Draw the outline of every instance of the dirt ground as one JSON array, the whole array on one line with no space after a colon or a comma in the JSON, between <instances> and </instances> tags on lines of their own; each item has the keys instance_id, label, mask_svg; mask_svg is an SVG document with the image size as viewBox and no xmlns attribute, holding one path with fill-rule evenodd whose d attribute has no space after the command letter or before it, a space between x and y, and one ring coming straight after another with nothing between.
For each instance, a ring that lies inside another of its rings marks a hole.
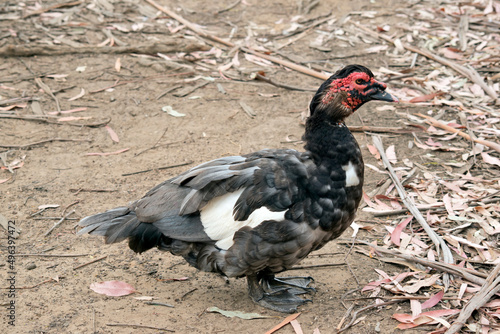
<instances>
[{"instance_id":1,"label":"dirt ground","mask_svg":"<svg viewBox=\"0 0 500 334\"><path fill-rule=\"evenodd\" d=\"M163 332L167 330L111 326L107 324L136 324L172 330L178 333L264 333L286 316L255 306L247 296L245 279L231 279L227 282L215 275L199 272L172 255L153 250L140 255L134 253L124 244L104 245L102 238L76 235L78 219L138 199L153 186L199 163L222 156L246 153L265 148L302 148L299 141L304 130L301 119L314 92L285 90L262 82L223 79L211 66L177 70L161 64L162 58L144 58L134 54L86 54L10 57L0 60L1 100L24 96L37 98L43 114L57 110L55 100L41 90L35 79L40 78L54 93L62 110L87 108L82 111L62 116L92 117L56 124L18 119L3 119L0 123L0 145L21 145L54 138L69 139L73 141L54 141L22 148L0 149L0 153L8 151L7 160L24 159L24 164L13 173L2 169L0 179L12 178L0 185L0 213L19 228L20 234L15 243L16 327L8 326L7 308L11 300L2 292L0 331L7 333L102 333ZM124 34L112 29L115 37L130 45L158 42L173 36L181 40L187 31L171 32L167 26L171 21L164 15L158 20L146 16L157 13L145 1L108 1L114 9L108 12L98 6L103 1L84 1L69 22L81 22L54 27L47 24L50 17L37 15L17 20L0 20L1 41L1 45L46 43L68 33L81 43L95 45L107 39L101 30L115 23L129 27L142 20L145 30ZM340 300L343 295L377 278L374 267L392 273L394 267L352 252L346 257L350 247L333 242L301 262L304 266L348 261L353 273L345 266L298 270L291 274L314 276L317 292L313 297L314 302L301 307L299 321L305 333L334 333L347 310ZM230 10L213 14L235 2L167 1L158 2L225 39L235 27L234 38L243 40L251 27L256 37L269 39L299 13L296 0L274 1L267 6L256 0L246 0ZM373 24L396 23L398 1L329 1L321 2L303 17L316 17L332 11L339 20L352 11L383 11L390 14L373 18ZM408 303L400 303L383 310L369 311L347 333L392 333L397 323L390 317L398 308L408 313ZM330 53L357 54L344 40L330 41L328 53L309 46L313 39L311 35L282 49L283 53L303 59L326 59ZM398 114L378 108L383 104L370 103L348 120L348 125L401 126ZM276 66L263 69L279 82L306 88L318 88L321 80ZM92 282L119 280L133 285L139 293L123 297L106 297L88 289ZM349 63L361 63L375 70L381 66L391 67L391 60L376 54L330 60L319 65L332 70ZM416 159L421 152L408 149L411 134L384 137L385 144L395 144L400 158ZM235 310L273 316L267 319L245 320L204 312L212 305L225 310ZM7 235L2 231L0 242L2 289L8 288ZM174 96L175 90L158 96L174 86L192 87L205 82L209 83L184 97ZM73 125L105 122L107 117L120 142L114 142L105 127ZM366 192L373 190L380 178L368 168L366 172ZM375 164L366 147L368 136L356 133L366 161ZM16 115L30 116L37 114L30 100L26 107L14 109ZM73 210L73 214L46 237L45 233L59 220L41 218L64 216ZM136 296L153 296L157 302L172 304L174 308L149 305ZM167 105L186 116L175 117L161 110ZM244 66L247 74L260 69L258 65L245 61ZM247 104L257 114L252 118L242 110L240 102ZM380 221L361 211L358 219L375 223ZM183 81L200 75L211 77L216 81ZM75 267L106 255L104 259L77 269ZM100 156L85 154L123 151L118 154ZM295 333L289 324L277 333ZM14 2L0 6L6 14ZM70 102L83 88L85 95ZM406 112L408 107L400 104L397 111ZM42 205L58 205L40 212ZM116 70L117 57L121 62L120 72ZM352 230L348 228L343 237L349 238ZM168 280L182 277L190 277L183 281ZM44 8L56 2L43 1ZM125 84L104 90L117 82ZM347 298L356 298L361 294L353 293ZM359 301L357 307L370 302ZM145 170L151 171L123 176Z\"/></svg>"}]
</instances>

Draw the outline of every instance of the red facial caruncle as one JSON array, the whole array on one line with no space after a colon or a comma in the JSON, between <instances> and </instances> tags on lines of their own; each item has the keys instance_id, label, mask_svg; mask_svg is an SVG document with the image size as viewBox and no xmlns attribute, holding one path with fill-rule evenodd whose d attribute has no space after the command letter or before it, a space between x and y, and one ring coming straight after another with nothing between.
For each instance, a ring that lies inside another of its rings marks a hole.
<instances>
[{"instance_id":1,"label":"red facial caruncle","mask_svg":"<svg viewBox=\"0 0 500 334\"><path fill-rule=\"evenodd\" d=\"M368 95L374 91L377 87L385 90L386 84L376 80L374 78L363 72L355 72L346 77L334 80L331 82L330 87L321 102L325 104L331 103L337 92L345 91L347 94L347 98L341 102L344 106L350 109L355 110L368 100Z\"/></svg>"}]
</instances>

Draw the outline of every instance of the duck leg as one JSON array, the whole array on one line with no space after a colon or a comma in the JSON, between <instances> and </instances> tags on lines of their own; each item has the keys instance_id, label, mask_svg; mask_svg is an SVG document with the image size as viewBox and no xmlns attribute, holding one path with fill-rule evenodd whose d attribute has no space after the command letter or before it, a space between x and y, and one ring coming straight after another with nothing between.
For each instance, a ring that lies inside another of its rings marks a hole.
<instances>
[{"instance_id":1,"label":"duck leg","mask_svg":"<svg viewBox=\"0 0 500 334\"><path fill-rule=\"evenodd\" d=\"M296 295L313 291L314 289L306 287L308 283L304 287L305 281L291 282L293 284L279 282L274 277L274 275L267 275L259 277L258 275L249 275L247 279L249 294L254 302L266 308L283 313L292 313L297 311L297 307L311 301L310 299L302 299ZM303 289L305 288L310 290Z\"/></svg>"},{"instance_id":2,"label":"duck leg","mask_svg":"<svg viewBox=\"0 0 500 334\"><path fill-rule=\"evenodd\" d=\"M314 293L317 291L308 285L315 280L311 277L302 277L298 276L292 277L276 277L273 275L267 275L261 278L262 285L264 290L269 293L280 292L278 291L286 290L293 295L297 295L309 293Z\"/></svg>"}]
</instances>

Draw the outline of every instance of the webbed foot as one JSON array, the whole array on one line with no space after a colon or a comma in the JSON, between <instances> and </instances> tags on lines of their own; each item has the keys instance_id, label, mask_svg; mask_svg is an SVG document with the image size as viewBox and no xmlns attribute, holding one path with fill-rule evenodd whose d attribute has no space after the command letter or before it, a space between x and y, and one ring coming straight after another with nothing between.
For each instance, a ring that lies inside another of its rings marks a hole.
<instances>
[{"instance_id":1,"label":"webbed foot","mask_svg":"<svg viewBox=\"0 0 500 334\"><path fill-rule=\"evenodd\" d=\"M254 302L266 308L283 313L295 313L298 307L313 300L298 297L298 295L302 294L315 292L315 289L307 286L314 280L310 277L295 277L275 278L274 275L269 275L263 276L259 279L257 275L247 276L248 287L250 296Z\"/></svg>"}]
</instances>

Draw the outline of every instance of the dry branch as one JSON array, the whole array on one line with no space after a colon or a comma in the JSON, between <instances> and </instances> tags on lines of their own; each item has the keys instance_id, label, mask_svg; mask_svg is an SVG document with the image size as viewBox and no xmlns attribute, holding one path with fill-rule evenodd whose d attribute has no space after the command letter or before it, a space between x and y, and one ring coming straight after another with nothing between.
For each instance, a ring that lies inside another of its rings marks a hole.
<instances>
[{"instance_id":1,"label":"dry branch","mask_svg":"<svg viewBox=\"0 0 500 334\"><path fill-rule=\"evenodd\" d=\"M38 99L38 98L31 96L29 97L21 97L13 98L5 100L0 101L0 106L5 106L11 104L19 103L22 102L33 101L33 100L37 101ZM6 82L4 81L0 81L1 82Z\"/></svg>"},{"instance_id":2,"label":"dry branch","mask_svg":"<svg viewBox=\"0 0 500 334\"><path fill-rule=\"evenodd\" d=\"M446 334L451 334L459 332L474 311L485 305L490 299L493 295L500 291L500 264L498 264L490 273L486 281L478 292L469 300L465 306L461 311L457 319L445 333Z\"/></svg>"},{"instance_id":3,"label":"dry branch","mask_svg":"<svg viewBox=\"0 0 500 334\"><path fill-rule=\"evenodd\" d=\"M16 254L13 256L26 257L81 257L88 256L91 254L35 254L27 253L23 253L21 254Z\"/></svg>"},{"instance_id":4,"label":"dry branch","mask_svg":"<svg viewBox=\"0 0 500 334\"><path fill-rule=\"evenodd\" d=\"M44 235L44 237L49 235L54 229L64 222L65 219L72 214L75 213L75 210L73 210L71 211L63 217L48 230Z\"/></svg>"},{"instance_id":5,"label":"dry branch","mask_svg":"<svg viewBox=\"0 0 500 334\"><path fill-rule=\"evenodd\" d=\"M255 79L258 80L263 81L270 84L280 88L282 88L290 90L301 91L306 91L315 92L318 90L315 88L304 88L293 86L288 85L277 82L259 73L255 73L252 77L255 76Z\"/></svg>"},{"instance_id":6,"label":"dry branch","mask_svg":"<svg viewBox=\"0 0 500 334\"><path fill-rule=\"evenodd\" d=\"M473 141L479 144L481 144L495 150L496 151L500 153L500 145L496 143L484 140L477 138L471 138L471 136L459 130L440 122L432 117L419 113L415 114L417 115L426 119L427 119L430 124L450 132L456 133L462 137L470 141Z\"/></svg>"},{"instance_id":7,"label":"dry branch","mask_svg":"<svg viewBox=\"0 0 500 334\"><path fill-rule=\"evenodd\" d=\"M428 267L447 273L464 278L472 283L480 285L484 285L486 275L478 271L466 268L462 268L452 264L448 264L441 262L427 260L410 255L404 254L399 253L388 249L383 247L377 246L366 241L356 240L357 243L361 243L366 245L372 248L376 251L382 253L388 254ZM349 243L352 241L342 240L338 240L341 242Z\"/></svg>"},{"instance_id":8,"label":"dry branch","mask_svg":"<svg viewBox=\"0 0 500 334\"><path fill-rule=\"evenodd\" d=\"M101 257L88 262L84 263L73 268L73 270L75 270L91 264L102 260L106 258L107 258L108 255L106 255Z\"/></svg>"},{"instance_id":9,"label":"dry branch","mask_svg":"<svg viewBox=\"0 0 500 334\"><path fill-rule=\"evenodd\" d=\"M429 226L419 210L414 203L411 197L408 197L403 187L385 153L380 137L373 136L373 143L378 150L382 159L384 165L388 172L401 199L410 212L424 229L435 245L436 249L444 261L446 263L450 264L454 263L452 253L442 238ZM449 285L449 278L446 273L443 278L447 289Z\"/></svg>"},{"instance_id":10,"label":"dry branch","mask_svg":"<svg viewBox=\"0 0 500 334\"><path fill-rule=\"evenodd\" d=\"M57 141L64 142L91 142L91 140L87 139L76 139L56 138L50 138L52 139L43 140L36 142L20 145L4 145L0 144L0 147L5 148L9 148L20 149L29 147Z\"/></svg>"},{"instance_id":11,"label":"dry branch","mask_svg":"<svg viewBox=\"0 0 500 334\"><path fill-rule=\"evenodd\" d=\"M103 121L96 123L91 123L83 124L85 123L62 122L58 122L57 119L61 116L37 116L33 115L29 116L24 116L8 115L0 114L0 118L17 119L22 120L39 122L44 123L62 125L68 125L82 127L99 127L107 125L111 120L111 118L107 118Z\"/></svg>"},{"instance_id":12,"label":"dry branch","mask_svg":"<svg viewBox=\"0 0 500 334\"><path fill-rule=\"evenodd\" d=\"M57 98L53 93L49 86L42 81L41 78L35 78L34 80L37 85L47 94L54 100L56 104L57 110L59 113L61 110L59 101Z\"/></svg>"},{"instance_id":13,"label":"dry branch","mask_svg":"<svg viewBox=\"0 0 500 334\"><path fill-rule=\"evenodd\" d=\"M15 57L44 56L51 56L71 54L118 54L129 53L152 54L162 53L183 52L189 53L195 51L206 51L208 46L192 41L184 40L177 38L168 38L160 43L149 44L145 45L117 46L112 47L108 46L91 46L73 47L62 45L57 46L53 45L7 45L0 48L0 57Z\"/></svg>"},{"instance_id":14,"label":"dry branch","mask_svg":"<svg viewBox=\"0 0 500 334\"><path fill-rule=\"evenodd\" d=\"M122 176L129 176L144 173L149 172L155 170L162 170L174 168L188 165L194 162L190 161L188 161L188 162L172 165L155 168L128 173L122 174Z\"/></svg>"},{"instance_id":15,"label":"dry branch","mask_svg":"<svg viewBox=\"0 0 500 334\"><path fill-rule=\"evenodd\" d=\"M150 326L146 325L136 324L131 324L113 323L108 323L107 326L111 326L128 327L132 327L135 329L141 328L148 329L160 330L161 331L175 332L176 331L172 330L166 328Z\"/></svg>"},{"instance_id":16,"label":"dry branch","mask_svg":"<svg viewBox=\"0 0 500 334\"><path fill-rule=\"evenodd\" d=\"M406 129L402 127L390 127L368 126L353 126L349 125L348 127L351 132L369 132L390 133L409 133L416 132L416 130L412 129Z\"/></svg>"}]
</instances>

